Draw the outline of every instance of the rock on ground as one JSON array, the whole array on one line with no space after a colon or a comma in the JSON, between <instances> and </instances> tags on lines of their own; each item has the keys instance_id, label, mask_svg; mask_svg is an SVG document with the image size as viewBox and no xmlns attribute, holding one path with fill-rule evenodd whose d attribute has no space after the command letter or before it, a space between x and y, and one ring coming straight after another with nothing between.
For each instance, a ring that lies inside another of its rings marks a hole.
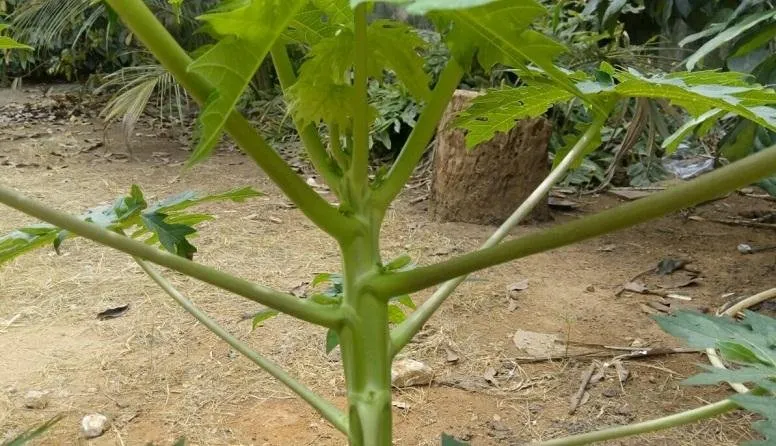
<instances>
[{"instance_id":1,"label":"rock on ground","mask_svg":"<svg viewBox=\"0 0 776 446\"><path fill-rule=\"evenodd\" d=\"M394 362L391 371L391 379L393 387L406 387L427 385L430 384L433 378L433 371L426 363L411 359L402 359Z\"/></svg>"},{"instance_id":2,"label":"rock on ground","mask_svg":"<svg viewBox=\"0 0 776 446\"><path fill-rule=\"evenodd\" d=\"M95 438L101 436L109 428L110 424L108 418L104 415L97 413L84 416L81 422L81 426L82 432L85 438Z\"/></svg>"}]
</instances>

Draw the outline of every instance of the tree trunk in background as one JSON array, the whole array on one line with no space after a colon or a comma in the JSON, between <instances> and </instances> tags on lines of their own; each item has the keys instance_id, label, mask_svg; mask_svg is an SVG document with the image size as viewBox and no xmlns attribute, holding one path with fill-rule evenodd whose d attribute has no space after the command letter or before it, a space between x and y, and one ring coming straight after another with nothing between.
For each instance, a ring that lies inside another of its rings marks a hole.
<instances>
[{"instance_id":1,"label":"tree trunk in background","mask_svg":"<svg viewBox=\"0 0 776 446\"><path fill-rule=\"evenodd\" d=\"M508 134L499 134L492 140L477 146L472 152L466 149L463 130L452 129L451 123L457 112L461 111L478 93L458 90L440 123L433 163L433 175L430 202L430 212L435 220L481 224L502 224L549 174L548 147L551 134L551 124L544 118L531 119L522 121ZM545 202L536 207L530 218L544 222L550 218L549 206Z\"/></svg>"}]
</instances>

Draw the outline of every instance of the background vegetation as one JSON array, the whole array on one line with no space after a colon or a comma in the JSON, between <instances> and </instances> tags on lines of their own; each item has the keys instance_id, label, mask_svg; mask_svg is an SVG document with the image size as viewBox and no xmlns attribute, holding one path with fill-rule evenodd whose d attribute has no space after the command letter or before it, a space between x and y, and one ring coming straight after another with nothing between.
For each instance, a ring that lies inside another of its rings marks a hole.
<instances>
[{"instance_id":1,"label":"background vegetation","mask_svg":"<svg viewBox=\"0 0 776 446\"><path fill-rule=\"evenodd\" d=\"M567 70L593 73L601 61L653 75L680 70L729 70L749 74L753 80L766 86L776 84L776 13L770 1L616 0L544 0L551 12L538 27L572 49L559 61ZM113 95L101 115L108 121L122 121L129 139L132 127L143 112L162 119L193 120L185 94L122 25L106 5L94 0L1 0L0 20L10 26L14 37L35 47L35 51L8 51L0 68L0 82L7 84L26 82L80 82L96 92ZM592 154L564 180L566 185L595 190L608 186L644 186L671 177L672 161L689 159L687 175L733 161L776 142L775 134L743 119L717 116L683 134L688 139L665 142L686 120L664 101L632 100L621 104L617 119L605 133L603 149ZM372 151L376 162L390 160L404 143L418 116L419 105L401 84L388 82L370 87L371 100L378 112ZM207 34L199 31L196 16L214 6L215 0L150 0L146 2L185 48L195 54L211 43ZM276 139L288 138L292 132L275 74L268 63L255 77L240 106L250 117L272 121ZM403 20L415 26L428 45L425 51L426 70L435 78L449 57L440 37L426 19L408 15L395 5L379 4L373 13L379 17ZM555 124L551 150L553 154L567 149L589 117L580 105L572 103L553 107L547 114ZM476 67L460 88L479 89L520 83L518 75L498 68L490 73ZM776 195L776 179L760 183L771 193ZM296 67L302 64L302 51L291 56Z\"/></svg>"}]
</instances>

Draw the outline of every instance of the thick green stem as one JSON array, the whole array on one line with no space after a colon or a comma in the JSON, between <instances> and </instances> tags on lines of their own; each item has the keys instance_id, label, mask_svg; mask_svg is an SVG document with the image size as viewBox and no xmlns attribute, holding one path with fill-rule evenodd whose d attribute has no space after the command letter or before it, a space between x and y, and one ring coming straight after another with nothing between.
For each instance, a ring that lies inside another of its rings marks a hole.
<instances>
[{"instance_id":1,"label":"thick green stem","mask_svg":"<svg viewBox=\"0 0 776 446\"><path fill-rule=\"evenodd\" d=\"M315 126L311 124L304 126L295 121L296 127L312 163L316 169L322 176L328 186L339 195L340 175L335 171L332 158L328 154L322 142L319 134ZM271 50L271 54L281 86L284 92L296 83L297 78L290 60L284 43L276 43Z\"/></svg>"},{"instance_id":2,"label":"thick green stem","mask_svg":"<svg viewBox=\"0 0 776 446\"><path fill-rule=\"evenodd\" d=\"M285 385L315 409L326 419L340 431L347 434L348 430L348 420L346 415L332 404L292 377L276 363L260 355L244 343L232 335L184 296L148 262L135 257L134 259L143 270L170 296L183 308L211 331L237 351L241 353L278 380Z\"/></svg>"},{"instance_id":3,"label":"thick green stem","mask_svg":"<svg viewBox=\"0 0 776 446\"><path fill-rule=\"evenodd\" d=\"M436 131L437 126L464 74L464 70L452 57L441 74L438 82L434 89L431 99L424 109L410 136L393 166L387 175L384 182L374 195L374 201L386 209L395 198L410 178L426 150Z\"/></svg>"},{"instance_id":4,"label":"thick green stem","mask_svg":"<svg viewBox=\"0 0 776 446\"><path fill-rule=\"evenodd\" d=\"M575 161L579 159L588 148L606 122L608 115L601 114L594 121L590 127L561 162L537 188L483 245L480 249L486 249L497 245L508 235L510 231L528 216L533 210L549 193L552 187L563 178ZM400 325L392 331L392 355L396 355L420 330L458 286L465 281L467 276L462 276L445 283Z\"/></svg>"},{"instance_id":5,"label":"thick green stem","mask_svg":"<svg viewBox=\"0 0 776 446\"><path fill-rule=\"evenodd\" d=\"M380 260L378 238L381 217L364 218L370 220L369 227L374 230L370 234L342 245L344 276L344 310L347 317L339 332L348 393L351 446L390 446L392 442L390 335L386 302L363 289L364 278L377 274Z\"/></svg>"},{"instance_id":6,"label":"thick green stem","mask_svg":"<svg viewBox=\"0 0 776 446\"><path fill-rule=\"evenodd\" d=\"M315 224L334 237L339 239L358 230L356 222L343 215L306 184L264 140L243 116L234 111L227 120L225 128L235 141L299 208ZM201 104L205 103L213 90L213 86L199 76L188 72L187 68L192 60L157 19L142 0L105 0L149 50L192 96Z\"/></svg>"},{"instance_id":7,"label":"thick green stem","mask_svg":"<svg viewBox=\"0 0 776 446\"><path fill-rule=\"evenodd\" d=\"M276 310L315 324L327 327L335 327L341 325L342 315L341 311L313 303L245 280L207 266L196 263L103 228L96 224L84 221L79 218L51 208L0 185L0 202L10 207L75 234L134 256L169 268L267 306Z\"/></svg>"},{"instance_id":8,"label":"thick green stem","mask_svg":"<svg viewBox=\"0 0 776 446\"><path fill-rule=\"evenodd\" d=\"M730 400L724 400L719 402L688 411L653 420L577 435L547 441L533 444L537 446L561 446L584 445L615 439L673 428L717 416L739 408L737 404Z\"/></svg>"},{"instance_id":9,"label":"thick green stem","mask_svg":"<svg viewBox=\"0 0 776 446\"><path fill-rule=\"evenodd\" d=\"M355 87L353 126L353 147L351 168L349 172L352 194L359 194L353 199L360 200L368 193L367 183L368 179L369 149L369 130L370 132L368 93L368 69L367 4L363 3L355 8L355 54L354 89Z\"/></svg>"},{"instance_id":10,"label":"thick green stem","mask_svg":"<svg viewBox=\"0 0 776 446\"><path fill-rule=\"evenodd\" d=\"M569 245L577 242L636 225L700 203L715 199L735 189L746 186L776 172L776 145L760 152L689 182L625 205L546 230L533 233L515 240L505 242L497 246L468 254L437 264L399 273L382 274L371 279L370 291L385 298L415 292L463 275L534 254Z\"/></svg>"}]
</instances>

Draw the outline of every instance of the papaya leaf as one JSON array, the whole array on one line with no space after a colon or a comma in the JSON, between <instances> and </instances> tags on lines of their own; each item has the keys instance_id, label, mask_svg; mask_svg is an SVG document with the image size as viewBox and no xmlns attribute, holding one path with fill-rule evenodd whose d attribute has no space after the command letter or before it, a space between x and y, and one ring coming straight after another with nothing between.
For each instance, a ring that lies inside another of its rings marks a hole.
<instances>
[{"instance_id":1,"label":"papaya leaf","mask_svg":"<svg viewBox=\"0 0 776 446\"><path fill-rule=\"evenodd\" d=\"M286 29L290 21L307 2L306 0L251 0L242 2L232 2L217 12L203 15L198 18L207 24L208 29L223 37L215 46L193 62L189 67L189 71L201 75L215 87L199 117L201 136L188 164L193 164L203 160L211 153L222 135L224 124L274 43Z\"/></svg>"},{"instance_id":2,"label":"papaya leaf","mask_svg":"<svg viewBox=\"0 0 776 446\"><path fill-rule=\"evenodd\" d=\"M262 195L249 187L237 189L223 193L208 195L191 192L185 192L149 206L139 187L133 184L129 195L117 199L111 204L89 209L81 215L81 219L97 224L105 228L119 232L128 232L132 238L141 238L151 235L143 241L150 245L161 243L163 248L178 255L190 257L196 250L186 239L197 235L194 226L215 219L212 215L204 213L189 213L183 211L193 206L210 202L223 201L241 202ZM0 265L23 254L52 243L58 254L62 243L74 235L49 224L35 224L16 230L0 238Z\"/></svg>"},{"instance_id":3,"label":"papaya leaf","mask_svg":"<svg viewBox=\"0 0 776 446\"><path fill-rule=\"evenodd\" d=\"M252 323L252 329L254 330L258 327L263 326L264 322L279 315L279 311L267 309L269 310L263 310L257 313L253 316Z\"/></svg>"},{"instance_id":4,"label":"papaya leaf","mask_svg":"<svg viewBox=\"0 0 776 446\"><path fill-rule=\"evenodd\" d=\"M328 329L325 344L325 349L327 354L334 350L340 343L339 336L337 332L331 329Z\"/></svg>"},{"instance_id":5,"label":"papaya leaf","mask_svg":"<svg viewBox=\"0 0 776 446\"><path fill-rule=\"evenodd\" d=\"M314 5L326 14L327 22L337 24L351 24L354 19L354 14L352 9L350 8L348 0L312 0L312 4Z\"/></svg>"},{"instance_id":6,"label":"papaya leaf","mask_svg":"<svg viewBox=\"0 0 776 446\"><path fill-rule=\"evenodd\" d=\"M190 226L179 224L171 224L165 221L167 215L162 213L143 214L142 217L143 224L158 237L160 244L168 251L172 253L188 259L192 259L197 250L194 246L190 244L186 237L196 232L196 230Z\"/></svg>"},{"instance_id":7,"label":"papaya leaf","mask_svg":"<svg viewBox=\"0 0 776 446\"><path fill-rule=\"evenodd\" d=\"M326 294L315 294L310 297L310 300L318 304L323 305L339 305L342 300L341 296L333 296Z\"/></svg>"},{"instance_id":8,"label":"papaya leaf","mask_svg":"<svg viewBox=\"0 0 776 446\"><path fill-rule=\"evenodd\" d=\"M744 444L748 445L760 445L765 446L774 444L776 441L776 397L773 395L763 396L759 396L748 394L741 394L730 397L733 401L744 409L760 414L766 419L753 423L753 428L765 436L765 440L761 441L751 441Z\"/></svg>"},{"instance_id":9,"label":"papaya leaf","mask_svg":"<svg viewBox=\"0 0 776 446\"><path fill-rule=\"evenodd\" d=\"M727 73L706 72L702 73L675 73L670 75L646 77L632 70L628 72L618 72L615 76L621 83L615 87L615 92L625 97L663 98L670 100L674 104L683 108L694 117L699 117L715 108L738 115L771 129L776 129L776 109L767 105L776 104L776 92L755 84L745 84L741 75L731 75Z\"/></svg>"},{"instance_id":10,"label":"papaya leaf","mask_svg":"<svg viewBox=\"0 0 776 446\"><path fill-rule=\"evenodd\" d=\"M47 245L54 242L60 232L59 228L46 224L39 224L22 228L15 230L4 236L0 237L0 265L23 254Z\"/></svg>"},{"instance_id":11,"label":"papaya leaf","mask_svg":"<svg viewBox=\"0 0 776 446\"><path fill-rule=\"evenodd\" d=\"M749 311L745 312L744 321L738 322L728 317L715 317L693 312L683 311L671 316L659 316L655 318L663 330L683 340L692 347L719 349L724 359L735 364L735 367L727 370L703 365L704 373L689 378L685 383L694 385L713 384L720 382L736 382L753 383L759 385L771 385L776 378L776 319Z\"/></svg>"},{"instance_id":12,"label":"papaya leaf","mask_svg":"<svg viewBox=\"0 0 776 446\"><path fill-rule=\"evenodd\" d=\"M297 122L303 125L325 122L346 131L350 128L354 111L355 91L350 82L355 56L355 36L350 28L342 28L336 35L320 39L309 51L307 60L301 66L297 82L288 89L289 109ZM398 78L417 99L426 100L430 95L429 83L430 79L424 68L425 62L418 51L428 45L413 29L406 25L396 22L381 20L369 25L368 32L371 54L369 59L368 76L382 80L386 68L394 72ZM377 115L374 107L370 106L370 122Z\"/></svg>"},{"instance_id":13,"label":"papaya leaf","mask_svg":"<svg viewBox=\"0 0 776 446\"><path fill-rule=\"evenodd\" d=\"M533 0L500 0L476 8L458 11L448 11L436 13L435 20L438 24L443 24L451 28L446 38L447 43L453 55L463 67L469 67L475 53L481 66L487 70L499 63L509 66L522 67L529 58L519 49L523 47L522 34L533 21L546 13L545 8ZM554 55L542 55L543 60ZM519 46L514 42L519 41Z\"/></svg>"},{"instance_id":14,"label":"papaya leaf","mask_svg":"<svg viewBox=\"0 0 776 446\"><path fill-rule=\"evenodd\" d=\"M318 285L330 282L332 280L333 274L329 273L322 273L316 275L311 283L311 286L314 287L318 286Z\"/></svg>"},{"instance_id":15,"label":"papaya leaf","mask_svg":"<svg viewBox=\"0 0 776 446\"><path fill-rule=\"evenodd\" d=\"M412 258L408 255L404 254L394 259L384 266L385 271L397 271L402 270L412 265Z\"/></svg>"},{"instance_id":16,"label":"papaya leaf","mask_svg":"<svg viewBox=\"0 0 776 446\"><path fill-rule=\"evenodd\" d=\"M694 119L683 126L664 142L669 152L676 148L683 139L699 126L708 129L708 121L716 120L729 113L740 116L771 130L776 130L776 108L772 107L776 102L776 91L751 83L746 76L739 73L705 72L690 73L684 72L648 77L633 70L626 72L614 72L613 77L620 83L615 85L588 78L578 83L576 88L590 97L617 95L622 97L665 98L675 105L684 108ZM466 146L470 147L492 138L496 133L509 131L519 119L542 114L553 104L570 100L574 96L568 89L541 78L529 79L528 86L493 90L473 101L470 108L461 113L455 123L468 131Z\"/></svg>"},{"instance_id":17,"label":"papaya leaf","mask_svg":"<svg viewBox=\"0 0 776 446\"><path fill-rule=\"evenodd\" d=\"M406 320L406 316L404 312L401 308L396 305L388 305L388 321L392 324L400 324Z\"/></svg>"},{"instance_id":18,"label":"papaya leaf","mask_svg":"<svg viewBox=\"0 0 776 446\"><path fill-rule=\"evenodd\" d=\"M441 439L441 446L469 446L469 443L465 442L459 440L454 437L447 434L442 434Z\"/></svg>"},{"instance_id":19,"label":"papaya leaf","mask_svg":"<svg viewBox=\"0 0 776 446\"><path fill-rule=\"evenodd\" d=\"M540 116L555 104L564 102L574 97L564 89L550 86L521 86L523 87L490 90L484 95L475 99L470 107L461 113L453 124L467 130L466 141L467 148L471 149L482 143L491 139L499 132L507 133L514 128L518 120L526 118Z\"/></svg>"},{"instance_id":20,"label":"papaya leaf","mask_svg":"<svg viewBox=\"0 0 776 446\"><path fill-rule=\"evenodd\" d=\"M396 297L395 297L390 300L396 301L407 307L411 309L416 309L416 305L412 299L410 295L404 295Z\"/></svg>"},{"instance_id":21,"label":"papaya leaf","mask_svg":"<svg viewBox=\"0 0 776 446\"><path fill-rule=\"evenodd\" d=\"M399 79L416 98L422 101L428 100L431 94L429 86L430 77L424 69L425 61L418 51L427 47L427 43L410 27L397 21L381 20L373 23L369 26L368 33L369 44L375 55L370 62L378 64L376 68L369 69L375 75L381 77L383 66L393 71Z\"/></svg>"},{"instance_id":22,"label":"papaya leaf","mask_svg":"<svg viewBox=\"0 0 776 446\"><path fill-rule=\"evenodd\" d=\"M340 28L337 23L333 22L325 11L317 7L313 3L309 3L289 21L288 28L281 34L284 41L309 47L313 46L326 38L333 37Z\"/></svg>"},{"instance_id":23,"label":"papaya leaf","mask_svg":"<svg viewBox=\"0 0 776 446\"><path fill-rule=\"evenodd\" d=\"M346 130L350 128L354 108L355 90L350 84L348 76L354 61L354 39L352 31L344 30L335 36L321 40L311 48L307 59L300 68L298 81L287 90L289 110L299 125L317 124L323 121Z\"/></svg>"},{"instance_id":24,"label":"papaya leaf","mask_svg":"<svg viewBox=\"0 0 776 446\"><path fill-rule=\"evenodd\" d=\"M264 195L250 187L245 187L221 193L209 195L191 191L184 192L160 201L158 204L153 205L148 208L148 212L159 212L168 213L180 211L190 207L210 202L231 201L238 203L242 203L249 199Z\"/></svg>"}]
</instances>

